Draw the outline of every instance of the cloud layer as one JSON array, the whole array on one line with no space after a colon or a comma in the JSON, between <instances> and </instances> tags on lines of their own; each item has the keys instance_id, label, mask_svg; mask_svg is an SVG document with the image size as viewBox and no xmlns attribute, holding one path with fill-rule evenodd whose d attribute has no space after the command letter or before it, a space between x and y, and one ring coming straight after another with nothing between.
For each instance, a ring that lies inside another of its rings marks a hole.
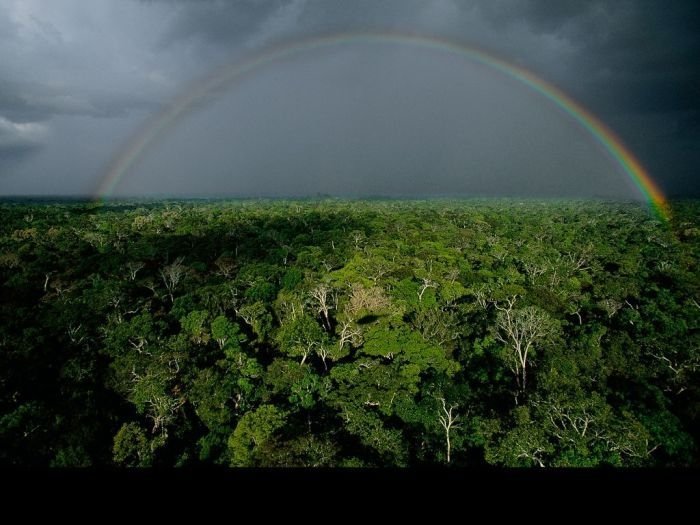
<instances>
[{"instance_id":1,"label":"cloud layer","mask_svg":"<svg viewBox=\"0 0 700 525\"><path fill-rule=\"evenodd\" d=\"M615 1L477 0L469 3L455 0L147 0L65 0L59 3L36 0L0 0L0 161L0 193L32 193L56 187L69 194L89 191L121 144L147 119L187 85L219 64L234 61L276 42L318 35L358 31L400 31L432 35L479 47L527 68L562 88L607 122L637 154L668 193L700 194L696 173L700 167L700 154L695 146L700 135L700 66L700 4L694 1L619 0ZM360 55L336 76L347 84L363 81L356 76L373 74L370 54ZM392 70L393 52L377 50L378 71ZM192 151L205 150L212 137L188 136ZM436 145L425 139L423 164L434 162ZM223 172L232 161L222 157L206 167L213 173ZM533 155L532 162L519 162L525 176L537 177L526 168L539 165ZM150 178L168 170L150 162ZM318 70L311 71L332 86L333 80ZM293 75L276 81L300 84ZM498 146L480 155L499 155ZM71 143L71 136L84 136L84 142ZM391 161L377 157L378 167ZM422 61L426 74L436 74ZM439 129L426 133L439 138ZM46 179L61 176L60 184ZM387 179L387 188L399 182ZM384 114L389 121L400 116ZM332 163L330 155L320 163Z\"/></svg>"},{"instance_id":2,"label":"cloud layer","mask_svg":"<svg viewBox=\"0 0 700 525\"><path fill-rule=\"evenodd\" d=\"M47 138L48 132L47 126L41 123L16 123L0 116L0 158L15 159L23 156L42 146Z\"/></svg>"}]
</instances>

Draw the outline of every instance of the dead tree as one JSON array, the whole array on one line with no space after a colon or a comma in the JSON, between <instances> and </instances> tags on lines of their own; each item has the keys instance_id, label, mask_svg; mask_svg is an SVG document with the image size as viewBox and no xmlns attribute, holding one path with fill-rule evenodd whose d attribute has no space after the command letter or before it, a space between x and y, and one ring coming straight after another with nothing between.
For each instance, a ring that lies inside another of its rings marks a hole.
<instances>
[{"instance_id":1,"label":"dead tree","mask_svg":"<svg viewBox=\"0 0 700 525\"><path fill-rule=\"evenodd\" d=\"M437 288L437 283L427 278L422 278L422 283L420 287L420 290L416 293L418 294L419 302L422 302L422 298L425 292L428 288Z\"/></svg>"},{"instance_id":2,"label":"dead tree","mask_svg":"<svg viewBox=\"0 0 700 525\"><path fill-rule=\"evenodd\" d=\"M322 315L324 323L324 328L328 331L332 330L329 318L329 310L333 307L331 303L333 294L329 288L324 284L320 284L311 291L311 295L317 304L317 312Z\"/></svg>"},{"instance_id":3,"label":"dead tree","mask_svg":"<svg viewBox=\"0 0 700 525\"><path fill-rule=\"evenodd\" d=\"M451 460L451 444L450 433L452 429L461 427L457 422L460 416L453 412L457 407L456 403L447 408L445 398L438 398L441 402L441 408L442 412L438 414L438 418L441 425L445 431L446 445L446 462L449 464Z\"/></svg>"},{"instance_id":4,"label":"dead tree","mask_svg":"<svg viewBox=\"0 0 700 525\"><path fill-rule=\"evenodd\" d=\"M345 345L352 342L354 344L359 344L360 339L362 334L359 328L346 321L342 323L341 329L340 331L338 344L339 346L339 351L342 351Z\"/></svg>"},{"instance_id":5,"label":"dead tree","mask_svg":"<svg viewBox=\"0 0 700 525\"><path fill-rule=\"evenodd\" d=\"M495 308L499 311L497 319L497 330L494 337L506 346L511 351L509 361L520 391L524 392L526 388L528 361L534 346L538 342L554 334L554 326L546 312L532 306L519 309L514 308L517 299L516 295L505 300L505 306L494 303Z\"/></svg>"},{"instance_id":6,"label":"dead tree","mask_svg":"<svg viewBox=\"0 0 700 525\"><path fill-rule=\"evenodd\" d=\"M174 300L173 294L177 286L185 275L186 269L182 263L184 259L183 257L179 257L171 264L166 266L159 271L172 303Z\"/></svg>"},{"instance_id":7,"label":"dead tree","mask_svg":"<svg viewBox=\"0 0 700 525\"><path fill-rule=\"evenodd\" d=\"M126 266L129 273L130 281L134 281L138 272L145 267L144 262L135 262L129 261Z\"/></svg>"}]
</instances>

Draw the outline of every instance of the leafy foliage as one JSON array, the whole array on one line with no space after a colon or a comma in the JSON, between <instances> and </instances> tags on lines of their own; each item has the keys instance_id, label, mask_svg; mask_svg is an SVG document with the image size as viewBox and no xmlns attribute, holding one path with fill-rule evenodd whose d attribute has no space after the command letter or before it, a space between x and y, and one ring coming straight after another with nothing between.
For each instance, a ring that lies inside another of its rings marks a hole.
<instances>
[{"instance_id":1,"label":"leafy foliage","mask_svg":"<svg viewBox=\"0 0 700 525\"><path fill-rule=\"evenodd\" d=\"M151 467L201 463L240 466L388 466L489 464L528 467L697 465L700 424L700 203L675 202L671 222L661 224L636 204L599 202L429 201L324 201L262 201L65 203L3 202L0 211L0 463L22 465Z\"/></svg>"}]
</instances>

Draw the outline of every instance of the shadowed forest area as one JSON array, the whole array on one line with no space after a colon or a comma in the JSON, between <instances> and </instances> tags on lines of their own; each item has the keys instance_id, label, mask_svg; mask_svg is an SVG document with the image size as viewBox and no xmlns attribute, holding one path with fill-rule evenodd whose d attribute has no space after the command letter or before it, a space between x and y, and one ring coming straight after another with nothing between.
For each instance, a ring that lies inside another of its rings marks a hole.
<instances>
[{"instance_id":1,"label":"shadowed forest area","mask_svg":"<svg viewBox=\"0 0 700 525\"><path fill-rule=\"evenodd\" d=\"M476 200L354 201L323 199L302 201L114 201L109 203L0 201L0 464L41 466L179 466L199 464L234 466L417 466L422 465L556 467L585 466L698 466L700 341L700 202L675 201L669 224L658 221L640 204L597 201Z\"/></svg>"}]
</instances>

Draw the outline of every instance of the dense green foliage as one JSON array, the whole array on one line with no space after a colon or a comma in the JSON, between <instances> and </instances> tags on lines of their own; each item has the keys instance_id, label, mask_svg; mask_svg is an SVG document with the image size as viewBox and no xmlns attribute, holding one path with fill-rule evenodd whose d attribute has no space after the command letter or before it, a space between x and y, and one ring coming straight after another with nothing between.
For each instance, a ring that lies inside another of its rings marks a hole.
<instances>
[{"instance_id":1,"label":"dense green foliage","mask_svg":"<svg viewBox=\"0 0 700 525\"><path fill-rule=\"evenodd\" d=\"M670 225L659 222L638 205L597 202L417 201L204 202L114 203L104 206L85 203L3 203L0 207L0 461L5 464L71 466L116 464L127 466L214 464L241 466L405 466L429 464L527 466L698 465L700 340L700 204L677 202Z\"/></svg>"}]
</instances>

